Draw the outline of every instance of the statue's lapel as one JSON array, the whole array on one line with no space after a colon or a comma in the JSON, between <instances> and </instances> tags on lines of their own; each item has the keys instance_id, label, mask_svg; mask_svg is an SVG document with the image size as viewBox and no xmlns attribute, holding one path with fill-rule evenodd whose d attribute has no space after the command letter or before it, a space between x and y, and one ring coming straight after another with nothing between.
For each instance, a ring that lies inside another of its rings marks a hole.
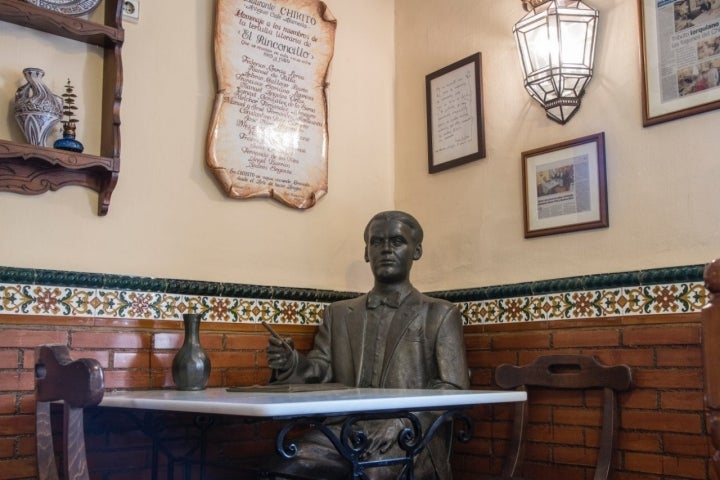
<instances>
[{"instance_id":1,"label":"statue's lapel","mask_svg":"<svg viewBox=\"0 0 720 480\"><path fill-rule=\"evenodd\" d=\"M404 300L398 309L394 316L388 332L383 365L383 378L387 372L387 365L391 362L399 343L409 326L419 313L421 308L421 296L417 290L413 290Z\"/></svg>"},{"instance_id":2,"label":"statue's lapel","mask_svg":"<svg viewBox=\"0 0 720 480\"><path fill-rule=\"evenodd\" d=\"M367 318L365 304L367 300L367 295L363 295L355 300L348 308L346 319L346 323L348 334L348 341L355 374L355 382L357 386L360 381L365 340L365 335Z\"/></svg>"}]
</instances>

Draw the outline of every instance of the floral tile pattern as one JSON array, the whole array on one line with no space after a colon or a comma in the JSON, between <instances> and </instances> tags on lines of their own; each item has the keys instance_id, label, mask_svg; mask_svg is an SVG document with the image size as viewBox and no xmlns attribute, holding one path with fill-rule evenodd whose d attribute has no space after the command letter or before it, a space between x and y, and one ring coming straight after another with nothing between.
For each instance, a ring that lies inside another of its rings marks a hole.
<instances>
[{"instance_id":1,"label":"floral tile pattern","mask_svg":"<svg viewBox=\"0 0 720 480\"><path fill-rule=\"evenodd\" d=\"M552 294L496 299L481 301L458 302L458 306L467 324L483 324L574 319L586 319L627 315L648 315L698 312L707 302L707 292L703 284L695 283L685 283L602 290L567 292Z\"/></svg>"},{"instance_id":2,"label":"floral tile pattern","mask_svg":"<svg viewBox=\"0 0 720 480\"><path fill-rule=\"evenodd\" d=\"M101 317L130 319L179 320L183 313L200 313L206 322L234 323L259 323L262 319L285 324L317 324L321 318L325 303L304 301L236 298L216 296L197 296L152 292L32 285L0 284L0 314Z\"/></svg>"},{"instance_id":3,"label":"floral tile pattern","mask_svg":"<svg viewBox=\"0 0 720 480\"><path fill-rule=\"evenodd\" d=\"M262 320L281 324L318 325L324 309L330 302L358 295L354 293L171 280L0 267L0 314L88 317L160 320L179 320L184 312L200 313L205 322L230 323L258 323ZM457 303L467 325L573 319L587 319L628 315L648 315L697 312L708 302L708 294L702 282L702 265L639 272L581 277L459 291L434 292L429 294Z\"/></svg>"}]
</instances>

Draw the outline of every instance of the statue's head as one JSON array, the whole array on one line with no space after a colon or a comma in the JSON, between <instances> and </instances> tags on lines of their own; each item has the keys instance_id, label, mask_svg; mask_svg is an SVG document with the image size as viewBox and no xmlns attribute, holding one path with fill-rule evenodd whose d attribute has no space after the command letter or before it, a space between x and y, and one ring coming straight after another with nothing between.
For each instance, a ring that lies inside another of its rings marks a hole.
<instances>
[{"instance_id":1,"label":"statue's head","mask_svg":"<svg viewBox=\"0 0 720 480\"><path fill-rule=\"evenodd\" d=\"M365 247L365 261L369 262L376 281L388 284L407 281L413 262L422 256L422 249L423 231L418 221L410 214L400 211L386 211L377 214L370 220L364 231Z\"/></svg>"},{"instance_id":2,"label":"statue's head","mask_svg":"<svg viewBox=\"0 0 720 480\"><path fill-rule=\"evenodd\" d=\"M383 211L373 216L366 226L364 233L364 240L367 245L370 226L374 221L381 220L395 220L403 223L409 227L413 233L414 239L417 244L421 244L423 240L423 229L419 223L411 214L401 211Z\"/></svg>"}]
</instances>

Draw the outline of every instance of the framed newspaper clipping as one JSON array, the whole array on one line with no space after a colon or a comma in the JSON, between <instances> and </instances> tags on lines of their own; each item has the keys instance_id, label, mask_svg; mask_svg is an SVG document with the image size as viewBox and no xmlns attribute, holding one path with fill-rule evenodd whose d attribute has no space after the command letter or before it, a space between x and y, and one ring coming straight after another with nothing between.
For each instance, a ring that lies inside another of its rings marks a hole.
<instances>
[{"instance_id":1,"label":"framed newspaper clipping","mask_svg":"<svg viewBox=\"0 0 720 480\"><path fill-rule=\"evenodd\" d=\"M638 0L640 13L640 35L643 64L643 123L644 127L720 108L720 3L712 0Z\"/></svg>"},{"instance_id":2,"label":"framed newspaper clipping","mask_svg":"<svg viewBox=\"0 0 720 480\"><path fill-rule=\"evenodd\" d=\"M605 227L609 226L608 217L604 137L604 132L528 151L522 153L522 166L524 202L525 238Z\"/></svg>"},{"instance_id":3,"label":"framed newspaper clipping","mask_svg":"<svg viewBox=\"0 0 720 480\"><path fill-rule=\"evenodd\" d=\"M426 75L427 132L428 144L428 168L430 174L468 163L485 157L485 145L482 103L482 81L481 54L478 52L441 69Z\"/></svg>"}]
</instances>

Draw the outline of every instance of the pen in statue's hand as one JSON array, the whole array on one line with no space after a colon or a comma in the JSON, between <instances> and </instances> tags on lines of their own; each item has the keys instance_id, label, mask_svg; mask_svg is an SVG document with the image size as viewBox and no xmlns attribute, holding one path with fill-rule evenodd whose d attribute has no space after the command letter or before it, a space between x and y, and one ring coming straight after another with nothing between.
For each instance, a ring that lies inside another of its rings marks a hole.
<instances>
[{"instance_id":1,"label":"pen in statue's hand","mask_svg":"<svg viewBox=\"0 0 720 480\"><path fill-rule=\"evenodd\" d=\"M294 353L294 345L292 339L288 338L287 340L282 337L266 322L262 321L263 328L266 328L271 335L266 351L269 366L274 369L281 370L287 369L291 362L292 357Z\"/></svg>"},{"instance_id":2,"label":"pen in statue's hand","mask_svg":"<svg viewBox=\"0 0 720 480\"><path fill-rule=\"evenodd\" d=\"M291 345L276 332L267 322L263 320L262 322L261 322L264 328L270 333L272 337L280 341L283 347L284 347L289 350L293 350L295 348Z\"/></svg>"}]
</instances>

